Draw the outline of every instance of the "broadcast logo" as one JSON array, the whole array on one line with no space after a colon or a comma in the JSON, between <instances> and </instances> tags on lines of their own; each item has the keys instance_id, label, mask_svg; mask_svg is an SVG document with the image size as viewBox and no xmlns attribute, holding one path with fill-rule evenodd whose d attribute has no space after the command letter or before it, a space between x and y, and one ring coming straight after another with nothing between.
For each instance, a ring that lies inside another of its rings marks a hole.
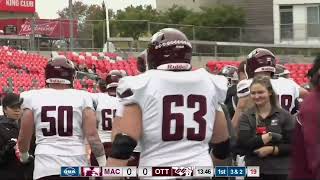
<instances>
[{"instance_id":1,"label":"broadcast logo","mask_svg":"<svg viewBox=\"0 0 320 180\"><path fill-rule=\"evenodd\" d=\"M61 167L61 172L60 176L65 177L69 177L73 176L73 177L77 176L81 176L80 175L79 167Z\"/></svg>"},{"instance_id":2,"label":"broadcast logo","mask_svg":"<svg viewBox=\"0 0 320 180\"><path fill-rule=\"evenodd\" d=\"M81 167L81 175L87 177L97 176L95 177L99 176L97 177L101 176L101 168L99 167Z\"/></svg>"},{"instance_id":3,"label":"broadcast logo","mask_svg":"<svg viewBox=\"0 0 320 180\"><path fill-rule=\"evenodd\" d=\"M191 167L172 167L172 176L193 176L193 168Z\"/></svg>"}]
</instances>

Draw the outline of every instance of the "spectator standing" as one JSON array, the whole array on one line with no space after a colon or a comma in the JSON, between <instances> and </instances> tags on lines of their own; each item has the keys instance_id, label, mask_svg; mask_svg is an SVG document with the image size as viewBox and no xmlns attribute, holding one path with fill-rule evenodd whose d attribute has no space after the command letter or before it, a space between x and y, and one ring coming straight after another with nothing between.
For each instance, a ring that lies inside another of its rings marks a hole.
<instances>
[{"instance_id":1,"label":"spectator standing","mask_svg":"<svg viewBox=\"0 0 320 180\"><path fill-rule=\"evenodd\" d=\"M20 163L15 154L17 140L19 132L19 125L18 121L20 120L22 112L20 107L23 101L18 94L10 93L4 97L2 101L3 109L4 116L0 116L0 175L1 179L32 179L32 174L30 178L30 172L29 177L25 176L31 167L31 172L33 171L31 166L33 166L32 164L24 165Z\"/></svg>"},{"instance_id":2,"label":"spectator standing","mask_svg":"<svg viewBox=\"0 0 320 180\"><path fill-rule=\"evenodd\" d=\"M276 95L271 84L270 78L266 76L258 76L254 78L250 88L250 94L255 106L246 111L240 118L239 133L238 140L240 149L245 154L245 162L247 166L260 166L260 178L256 179L269 180L286 180L289 172L289 160L291 149L291 136L294 125L293 117L285 110L279 107Z\"/></svg>"},{"instance_id":3,"label":"spectator standing","mask_svg":"<svg viewBox=\"0 0 320 180\"><path fill-rule=\"evenodd\" d=\"M320 55L315 60L313 66L308 73L308 77L311 79L311 84L313 88L308 96L302 102L298 116L298 122L295 127L294 136L292 159L291 179L295 180L298 179L320 179L320 159L319 152L320 148L319 143L319 138L320 116L319 112L320 104L320 71L319 73L320 65Z\"/></svg>"}]
</instances>

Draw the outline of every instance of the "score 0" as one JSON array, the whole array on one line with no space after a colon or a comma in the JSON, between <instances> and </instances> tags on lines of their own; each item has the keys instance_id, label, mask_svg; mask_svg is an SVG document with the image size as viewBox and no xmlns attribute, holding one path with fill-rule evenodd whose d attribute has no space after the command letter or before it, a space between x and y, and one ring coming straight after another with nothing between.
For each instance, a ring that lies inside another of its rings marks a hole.
<instances>
[{"instance_id":1,"label":"score 0","mask_svg":"<svg viewBox=\"0 0 320 180\"><path fill-rule=\"evenodd\" d=\"M152 175L152 167L138 167L138 176L141 177L151 177Z\"/></svg>"}]
</instances>

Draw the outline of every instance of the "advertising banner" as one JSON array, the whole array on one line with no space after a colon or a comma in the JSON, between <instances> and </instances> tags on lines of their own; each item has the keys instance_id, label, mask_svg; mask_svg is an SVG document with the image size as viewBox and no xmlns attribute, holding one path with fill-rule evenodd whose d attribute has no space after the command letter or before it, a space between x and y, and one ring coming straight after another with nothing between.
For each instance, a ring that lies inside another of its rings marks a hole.
<instances>
[{"instance_id":1,"label":"advertising banner","mask_svg":"<svg viewBox=\"0 0 320 180\"><path fill-rule=\"evenodd\" d=\"M35 0L0 0L0 13L1 11L8 12L13 12L30 13L35 13Z\"/></svg>"}]
</instances>

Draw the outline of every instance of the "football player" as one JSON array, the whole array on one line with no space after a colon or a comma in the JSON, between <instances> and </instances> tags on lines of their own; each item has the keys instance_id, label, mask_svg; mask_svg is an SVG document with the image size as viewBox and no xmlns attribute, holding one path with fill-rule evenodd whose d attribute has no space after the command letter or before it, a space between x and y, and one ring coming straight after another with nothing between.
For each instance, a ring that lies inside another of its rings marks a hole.
<instances>
[{"instance_id":1,"label":"football player","mask_svg":"<svg viewBox=\"0 0 320 180\"><path fill-rule=\"evenodd\" d=\"M280 64L276 64L276 68L275 75L274 73L275 78L283 77L284 78L290 78L290 71L284 66Z\"/></svg>"},{"instance_id":2,"label":"football player","mask_svg":"<svg viewBox=\"0 0 320 180\"><path fill-rule=\"evenodd\" d=\"M285 66L280 64L276 64L276 70L274 76L275 80L277 78L283 77L282 78L290 79L290 72ZM291 114L296 115L299 111L299 107L300 105L303 100L302 98L296 98L294 104L295 102L294 106L295 107L291 109ZM308 91L309 91L308 89L303 86L302 87Z\"/></svg>"},{"instance_id":3,"label":"football player","mask_svg":"<svg viewBox=\"0 0 320 180\"><path fill-rule=\"evenodd\" d=\"M146 61L147 57L147 50L143 50L145 51L141 52L137 58L137 69L140 73L144 73L147 69L147 59Z\"/></svg>"},{"instance_id":4,"label":"football player","mask_svg":"<svg viewBox=\"0 0 320 180\"><path fill-rule=\"evenodd\" d=\"M243 80L246 79L247 79L246 73L245 72L246 60L242 60L244 61L241 61L238 67L238 73L239 81L238 82Z\"/></svg>"},{"instance_id":5,"label":"football player","mask_svg":"<svg viewBox=\"0 0 320 180\"><path fill-rule=\"evenodd\" d=\"M110 71L106 78L106 90L109 96L116 97L116 90L118 86L119 80L123 77L127 75L122 71L118 70L113 70L111 71Z\"/></svg>"},{"instance_id":6,"label":"football player","mask_svg":"<svg viewBox=\"0 0 320 180\"><path fill-rule=\"evenodd\" d=\"M312 91L314 87L313 86L311 81L312 79L312 73L313 73L312 69L313 68L309 69L306 76L309 80L310 81L306 83L301 86L303 87L310 92L311 91Z\"/></svg>"},{"instance_id":7,"label":"football player","mask_svg":"<svg viewBox=\"0 0 320 180\"><path fill-rule=\"evenodd\" d=\"M228 87L232 87L230 86L235 85L238 83L239 78L237 73L238 69L237 67L229 65L227 65L222 68L222 70L217 74L225 76L228 80Z\"/></svg>"},{"instance_id":8,"label":"football player","mask_svg":"<svg viewBox=\"0 0 320 180\"><path fill-rule=\"evenodd\" d=\"M115 117L116 111L119 107L120 106L118 98L114 97L115 96L115 92L114 92L118 85L119 80L123 77L124 73L118 70L112 70L107 76L105 81L107 85L105 89L106 90L101 93L95 93L91 94L94 100L94 101L96 112L98 128L98 133L104 146L106 156L108 157L111 153L111 133L113 121ZM91 164L93 165L97 165L97 163L93 156L91 156Z\"/></svg>"},{"instance_id":9,"label":"football player","mask_svg":"<svg viewBox=\"0 0 320 180\"><path fill-rule=\"evenodd\" d=\"M225 76L228 80L228 89L226 99L224 103L226 105L229 115L229 117L233 117L235 107L236 107L237 98L236 94L236 86L239 79L238 76L238 68L234 66L226 65L228 66L223 67L221 71L217 74Z\"/></svg>"},{"instance_id":10,"label":"football player","mask_svg":"<svg viewBox=\"0 0 320 180\"><path fill-rule=\"evenodd\" d=\"M273 77L276 70L276 66L275 55L270 51L266 49L261 48L257 48L248 55L247 60L245 65L245 69L246 75L248 79L243 80L238 83L237 88L237 94L239 99L235 113L232 120L233 125L235 129L238 129L240 113L251 107L252 107L252 103L248 95L250 94L249 88L251 84L253 77L257 75L264 75L268 76ZM276 79L270 79L274 90L278 96L280 106L290 112L294 109L295 105L295 100L299 97L303 98L309 93L292 80L280 77Z\"/></svg>"},{"instance_id":11,"label":"football player","mask_svg":"<svg viewBox=\"0 0 320 180\"><path fill-rule=\"evenodd\" d=\"M106 162L105 152L96 128L96 116L93 107L93 101L89 93L84 91L78 90L72 88L75 71L73 63L65 58L58 56L49 61L45 68L46 88L38 90L34 90L25 92L20 95L25 99L22 105L23 113L21 120L21 127L18 140L18 146L21 154L20 161L26 164L31 158L28 153L31 138L34 131L36 135L36 145L35 156L34 179L59 179L61 170L61 166L89 166L86 151L86 147L85 138L89 144L97 159L100 166L104 166Z\"/></svg>"},{"instance_id":12,"label":"football player","mask_svg":"<svg viewBox=\"0 0 320 180\"><path fill-rule=\"evenodd\" d=\"M154 34L148 47L147 60L149 70L142 74L132 77L126 77L121 79L117 90L121 102L124 106L123 112L119 127L115 135L112 146L112 153L107 164L109 166L125 166L137 143L140 139L141 147L141 153L139 166L176 166L180 167L201 166L214 166L209 153L209 143L214 144L213 153L216 158L223 159L229 155L229 136L225 117L219 104L224 102L227 89L227 79L222 76L209 74L204 68L193 71L191 66L192 48L191 43L183 33L178 30L171 28L165 28Z\"/></svg>"},{"instance_id":13,"label":"football player","mask_svg":"<svg viewBox=\"0 0 320 180\"><path fill-rule=\"evenodd\" d=\"M101 78L99 78L98 83L98 85L100 92L106 92L106 83L105 79Z\"/></svg>"}]
</instances>

